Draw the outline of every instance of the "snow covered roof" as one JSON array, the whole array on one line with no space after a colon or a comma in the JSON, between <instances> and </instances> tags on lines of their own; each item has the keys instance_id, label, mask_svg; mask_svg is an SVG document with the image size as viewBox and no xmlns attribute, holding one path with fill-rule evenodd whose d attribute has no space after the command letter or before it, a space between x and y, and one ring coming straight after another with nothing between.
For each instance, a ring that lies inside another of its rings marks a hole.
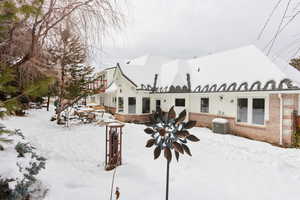
<instances>
[{"instance_id":1,"label":"snow covered roof","mask_svg":"<svg viewBox=\"0 0 300 200\"><path fill-rule=\"evenodd\" d=\"M290 65L289 64L288 62L278 57L274 57L276 56L270 58L272 62L276 64L276 65L281 71L284 74L290 79L298 85L300 86L300 74L298 70L294 67Z\"/></svg>"},{"instance_id":2,"label":"snow covered roof","mask_svg":"<svg viewBox=\"0 0 300 200\"><path fill-rule=\"evenodd\" d=\"M190 73L193 86L211 84L209 85L215 84L219 85L224 83L228 84L234 82L240 84L244 82L253 83L257 81L264 83L270 80L278 82L286 78L292 78L286 74L277 66L262 52L259 49L252 45L211 55L195 59L189 60ZM298 76L300 77L299 72L297 72Z\"/></svg>"},{"instance_id":3,"label":"snow covered roof","mask_svg":"<svg viewBox=\"0 0 300 200\"><path fill-rule=\"evenodd\" d=\"M155 74L156 74L160 71L162 64L163 64L171 60L172 59L160 56L155 56L147 55L145 56L139 57L137 58L120 65L121 69L124 74L125 75L139 87L141 84L148 85L153 85Z\"/></svg>"},{"instance_id":4,"label":"snow covered roof","mask_svg":"<svg viewBox=\"0 0 300 200\"><path fill-rule=\"evenodd\" d=\"M172 86L189 87L187 73L190 77L191 91L201 92L204 86L208 87L203 91L220 91L220 86L224 85L222 91L226 91L230 85L233 85L234 90L255 88L254 90L274 89L279 87L280 82L284 80L285 86L300 85L300 72L282 61L277 66L275 63L279 63L279 59L274 63L260 50L253 45L249 45L244 47L215 54L188 60L179 60L181 59L172 60L167 58L154 56L143 56L135 59L121 66L123 73L139 87L143 84L153 86L155 74L158 74L157 87L162 88L169 88Z\"/></svg>"},{"instance_id":5,"label":"snow covered roof","mask_svg":"<svg viewBox=\"0 0 300 200\"><path fill-rule=\"evenodd\" d=\"M177 59L167 63L163 64L159 72L158 73L158 80L157 85L160 86L164 86L162 87L174 85L175 86L179 85L182 86L187 85L187 73L190 73L189 64L186 60L181 60Z\"/></svg>"}]
</instances>

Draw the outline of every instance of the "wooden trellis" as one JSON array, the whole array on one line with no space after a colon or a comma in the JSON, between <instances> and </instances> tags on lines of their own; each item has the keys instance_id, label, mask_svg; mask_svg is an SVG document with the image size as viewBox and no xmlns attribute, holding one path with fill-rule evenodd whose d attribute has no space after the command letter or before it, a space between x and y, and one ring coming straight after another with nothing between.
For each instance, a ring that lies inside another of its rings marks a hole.
<instances>
[{"instance_id":1,"label":"wooden trellis","mask_svg":"<svg viewBox=\"0 0 300 200\"><path fill-rule=\"evenodd\" d=\"M108 123L106 126L106 136L105 155L105 169L108 170L114 169L117 165L118 166L122 164L122 136L124 124L118 122L114 122L112 123Z\"/></svg>"}]
</instances>

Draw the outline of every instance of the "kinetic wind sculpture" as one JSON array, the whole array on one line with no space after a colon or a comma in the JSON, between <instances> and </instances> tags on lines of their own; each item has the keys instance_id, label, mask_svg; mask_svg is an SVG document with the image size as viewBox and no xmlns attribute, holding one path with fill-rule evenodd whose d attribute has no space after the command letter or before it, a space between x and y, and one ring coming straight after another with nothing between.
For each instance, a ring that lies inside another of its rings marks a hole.
<instances>
[{"instance_id":1,"label":"kinetic wind sculpture","mask_svg":"<svg viewBox=\"0 0 300 200\"><path fill-rule=\"evenodd\" d=\"M149 134L152 138L147 141L146 146L148 148L155 146L154 153L154 159L157 159L160 155L162 150L164 152L164 156L167 161L167 171L166 194L166 200L168 200L169 186L169 166L172 159L172 151L174 150L175 155L177 162L179 159L179 155L185 153L192 157L190 149L187 145L188 141L197 142L200 140L195 136L190 134L187 130L192 128L196 125L196 121L192 121L184 122L186 115L186 110L181 112L177 118L175 113L173 105L168 113L163 113L160 108L154 115L154 124L148 127L144 130L146 134Z\"/></svg>"}]
</instances>

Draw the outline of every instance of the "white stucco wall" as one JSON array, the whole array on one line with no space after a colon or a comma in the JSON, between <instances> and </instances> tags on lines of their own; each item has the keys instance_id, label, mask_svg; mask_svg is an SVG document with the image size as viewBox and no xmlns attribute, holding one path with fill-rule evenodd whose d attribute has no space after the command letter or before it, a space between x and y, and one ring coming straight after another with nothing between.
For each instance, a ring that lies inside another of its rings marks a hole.
<instances>
[{"instance_id":1,"label":"white stucco wall","mask_svg":"<svg viewBox=\"0 0 300 200\"><path fill-rule=\"evenodd\" d=\"M247 98L249 107L248 114L248 119L252 119L252 104L252 98L265 98L265 120L269 120L269 93L251 93L209 93L205 94L195 93L177 93L155 94L151 95L151 107L155 110L155 100L160 98L161 102L161 107L164 111L168 111L171 106L175 105L175 98L185 98L186 102L185 107L175 107L176 114L185 109L189 112L197 113L201 113L200 110L200 98L209 98L209 114L221 116L232 117L237 117L237 98Z\"/></svg>"},{"instance_id":2,"label":"white stucco wall","mask_svg":"<svg viewBox=\"0 0 300 200\"><path fill-rule=\"evenodd\" d=\"M107 85L109 86L114 80L114 75L116 68L111 68L107 70L105 70L105 78L107 81Z\"/></svg>"},{"instance_id":3,"label":"white stucco wall","mask_svg":"<svg viewBox=\"0 0 300 200\"><path fill-rule=\"evenodd\" d=\"M115 106L112 102L112 98L115 97L117 98L116 107L117 108L116 112L119 113L118 110L118 97L122 97L123 98L124 106L124 111L120 114L128 114L128 98L131 97L135 97L136 99L136 113L134 114L143 114L142 111L142 98L145 97L150 97L150 96L149 92L141 91L136 90L135 86L127 79L123 76L122 76L120 71L118 70L117 70L114 77L113 81L117 86L117 90L113 93L106 94L107 97L105 102L105 106L115 107ZM150 107L150 112L151 110L151 105Z\"/></svg>"},{"instance_id":4,"label":"white stucco wall","mask_svg":"<svg viewBox=\"0 0 300 200\"><path fill-rule=\"evenodd\" d=\"M248 93L244 92L238 93L239 92L225 93L174 93L152 94L148 91L144 91L136 90L135 86L126 78L125 78L117 68L117 70L113 69L108 70L106 76L109 83L115 82L117 89L115 92L96 95L96 102L100 104L100 96L104 96L104 105L110 107L117 107L116 111L118 112L118 97L123 97L124 105L124 110L121 114L128 114L128 97L136 97L136 112L135 114L139 115L143 114L142 111L142 97L150 97L150 113L156 109L156 100L160 100L162 110L167 111L169 110L171 106L175 105L175 98L185 98L185 107L175 107L176 113L180 113L185 108L187 112L200 113L200 98L209 98L209 114L221 116L232 117L237 117L237 98L248 98L248 105L252 105L252 98L265 98L265 120L269 120L269 93L259 92L254 92ZM249 113L252 113L252 106L249 106ZM113 102L113 97L116 97L116 103ZM248 116L248 119L251 119L251 116Z\"/></svg>"},{"instance_id":5,"label":"white stucco wall","mask_svg":"<svg viewBox=\"0 0 300 200\"><path fill-rule=\"evenodd\" d=\"M209 114L224 116L231 117L236 117L237 115L237 99L240 98L247 98L250 111L249 109L249 114L252 113L251 106L249 105L252 105L252 99L255 98L264 98L265 100L265 120L269 120L269 94L267 93L254 93L256 92L248 93L243 92L241 93L214 93L208 94L210 93L204 94L190 94L190 104L191 106L189 111L192 112L196 113L200 113L200 99L203 98L208 97L209 99ZM251 119L251 116L248 116L248 119ZM222 97L223 99L220 98Z\"/></svg>"},{"instance_id":6,"label":"white stucco wall","mask_svg":"<svg viewBox=\"0 0 300 200\"><path fill-rule=\"evenodd\" d=\"M151 95L152 103L151 101L153 110L155 110L156 104L156 100L161 100L161 108L163 111L167 111L173 106L175 106L174 108L177 114L178 113L179 113L184 110L184 109L189 110L190 105L189 94L183 93L176 93L168 94L170 93L167 93L163 94L155 94ZM175 100L176 98L180 98L180 99L184 98L185 100L185 107L176 107L175 105Z\"/></svg>"}]
</instances>

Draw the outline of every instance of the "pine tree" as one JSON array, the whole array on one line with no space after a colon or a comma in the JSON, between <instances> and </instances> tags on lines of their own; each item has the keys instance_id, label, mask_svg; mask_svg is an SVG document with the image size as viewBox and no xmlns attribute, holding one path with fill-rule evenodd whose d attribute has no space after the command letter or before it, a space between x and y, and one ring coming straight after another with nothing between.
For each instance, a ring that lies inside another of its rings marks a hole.
<instances>
[{"instance_id":1,"label":"pine tree","mask_svg":"<svg viewBox=\"0 0 300 200\"><path fill-rule=\"evenodd\" d=\"M65 90L66 94L65 93L65 98L70 100L75 99L80 96L85 96L91 93L92 92L88 87L89 83L94 79L93 72L94 72L94 68L90 66L86 65L73 65L69 70L70 76L69 80L67 82Z\"/></svg>"},{"instance_id":2,"label":"pine tree","mask_svg":"<svg viewBox=\"0 0 300 200\"><path fill-rule=\"evenodd\" d=\"M71 106L81 98L85 96L91 92L88 87L88 84L92 82L95 78L93 74L94 69L86 64L87 53L86 52L86 47L82 43L79 37L70 31L68 27L60 31L58 40L54 47L49 49L49 51L52 55L52 64L58 64L60 73L59 88L59 97L58 106L56 110L57 118L57 122L60 123L60 116L61 112L69 106Z\"/></svg>"},{"instance_id":3,"label":"pine tree","mask_svg":"<svg viewBox=\"0 0 300 200\"><path fill-rule=\"evenodd\" d=\"M3 114L13 114L25 108L23 103L25 99L32 97L44 96L47 91L48 86L53 80L52 78L45 75L39 75L39 77L34 79L30 77L31 80L22 85L18 77L20 73L19 69L13 67L14 63L19 59L28 47L24 38L22 38L29 34L24 34L24 27L29 17L34 14L38 14L38 9L39 1L29 3L23 2L16 3L15 1L1 1L0 4L0 107L3 107L8 111L0 113L0 117L3 117ZM27 70L30 74L33 71ZM34 67L38 69L38 66ZM18 47L22 46L22 48Z\"/></svg>"}]
</instances>

